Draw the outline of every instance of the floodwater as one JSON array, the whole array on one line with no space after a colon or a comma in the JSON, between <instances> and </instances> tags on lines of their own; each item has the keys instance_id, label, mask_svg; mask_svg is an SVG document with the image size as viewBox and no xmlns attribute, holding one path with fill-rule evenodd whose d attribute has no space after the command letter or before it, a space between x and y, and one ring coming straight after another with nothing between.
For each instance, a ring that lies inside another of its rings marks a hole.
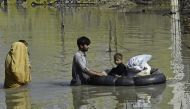
<instances>
[{"instance_id":1,"label":"floodwater","mask_svg":"<svg viewBox=\"0 0 190 109\"><path fill-rule=\"evenodd\" d=\"M188 83L189 79L190 49L188 49L188 45L190 42L188 35L180 34L176 35L175 22L173 18L169 16L164 16L158 13L128 13L110 9L82 7L69 7L61 9L46 7L24 8L11 5L6 9L2 8L0 11L0 91L0 109L174 109L184 109L189 106L188 98L189 96L188 91L190 86ZM149 64L160 69L166 75L167 79L175 78L166 83L166 84L142 87L104 86L92 86L88 85L71 87L69 83L71 79L71 68L73 55L77 50L76 39L83 35L88 36L91 40L91 44L88 53L88 59L89 67L101 71L113 67L113 55L115 52L119 52L123 54L125 63L131 57L140 54L150 54L153 56ZM24 39L29 42L30 58L32 66L32 83L27 87L6 90L2 88L4 80L4 60L12 42L19 40L20 39Z\"/></svg>"}]
</instances>

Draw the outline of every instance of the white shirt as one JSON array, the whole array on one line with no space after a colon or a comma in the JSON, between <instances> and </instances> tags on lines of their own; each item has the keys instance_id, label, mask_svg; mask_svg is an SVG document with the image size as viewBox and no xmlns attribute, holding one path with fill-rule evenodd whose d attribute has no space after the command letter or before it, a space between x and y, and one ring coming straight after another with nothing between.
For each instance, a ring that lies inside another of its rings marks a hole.
<instances>
[{"instance_id":1,"label":"white shirt","mask_svg":"<svg viewBox=\"0 0 190 109\"><path fill-rule=\"evenodd\" d=\"M86 54L84 52L80 51L76 52L73 58L72 70L72 74L73 80L71 81L75 81L81 84L87 84L87 80L89 79L89 75L87 75L87 73L89 70L87 66L88 63L86 58Z\"/></svg>"}]
</instances>

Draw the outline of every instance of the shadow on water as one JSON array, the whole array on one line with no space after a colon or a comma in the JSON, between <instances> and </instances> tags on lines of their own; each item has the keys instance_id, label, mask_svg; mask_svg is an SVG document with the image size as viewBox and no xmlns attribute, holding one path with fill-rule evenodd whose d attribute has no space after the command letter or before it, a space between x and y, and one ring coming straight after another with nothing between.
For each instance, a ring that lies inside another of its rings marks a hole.
<instances>
[{"instance_id":1,"label":"shadow on water","mask_svg":"<svg viewBox=\"0 0 190 109\"><path fill-rule=\"evenodd\" d=\"M94 86L80 86L72 87L73 101L73 105L75 109L82 107L91 103L90 100L94 99L103 98L107 97L114 96L117 103L116 106L113 106L113 104L111 104L112 106L117 108L118 106L119 105L124 104L123 107L126 106L128 107L133 106L130 108L135 108L135 106L139 108L146 107L147 105L147 104L152 107L151 104L155 103L155 100L157 103L162 101L162 93L165 89L166 85L164 84L162 85L151 86L141 87L124 87L120 86L116 87ZM143 104L144 105L139 105L139 103ZM104 102L106 102L105 99ZM94 107L93 105L92 107ZM88 108L90 108L89 106Z\"/></svg>"}]
</instances>

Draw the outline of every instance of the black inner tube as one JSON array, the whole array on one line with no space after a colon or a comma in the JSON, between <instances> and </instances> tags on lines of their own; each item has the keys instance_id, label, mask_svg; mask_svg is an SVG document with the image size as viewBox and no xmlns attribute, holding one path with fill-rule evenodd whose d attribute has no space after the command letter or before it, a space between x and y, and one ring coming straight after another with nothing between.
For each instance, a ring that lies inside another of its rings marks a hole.
<instances>
[{"instance_id":1,"label":"black inner tube","mask_svg":"<svg viewBox=\"0 0 190 109\"><path fill-rule=\"evenodd\" d=\"M134 80L135 85L138 86L150 85L154 84L158 84L165 83L166 82L166 78L165 75L158 70L157 71L152 73L151 75L143 76L135 77L133 78Z\"/></svg>"},{"instance_id":2,"label":"black inner tube","mask_svg":"<svg viewBox=\"0 0 190 109\"><path fill-rule=\"evenodd\" d=\"M108 75L109 76L95 77L91 78L89 82L90 85L98 85L115 86L135 86L133 85L140 86L144 86L148 85L161 84L166 82L166 78L164 74L159 71L158 69L153 69L155 70L152 70L150 75L136 77L132 76L122 77L116 77Z\"/></svg>"},{"instance_id":3,"label":"black inner tube","mask_svg":"<svg viewBox=\"0 0 190 109\"><path fill-rule=\"evenodd\" d=\"M108 75L109 76L95 77L91 78L89 82L89 84L94 85L103 85L114 86L115 84L116 79L117 81L117 77L112 76Z\"/></svg>"}]
</instances>

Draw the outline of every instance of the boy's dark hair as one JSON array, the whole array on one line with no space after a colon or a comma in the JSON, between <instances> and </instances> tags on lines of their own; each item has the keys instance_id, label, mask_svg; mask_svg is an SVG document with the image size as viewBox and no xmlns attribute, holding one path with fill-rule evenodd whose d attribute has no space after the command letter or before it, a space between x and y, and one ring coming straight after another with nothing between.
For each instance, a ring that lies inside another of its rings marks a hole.
<instances>
[{"instance_id":1,"label":"boy's dark hair","mask_svg":"<svg viewBox=\"0 0 190 109\"><path fill-rule=\"evenodd\" d=\"M123 55L120 53L115 53L114 55L114 59L121 59L122 61Z\"/></svg>"},{"instance_id":2,"label":"boy's dark hair","mask_svg":"<svg viewBox=\"0 0 190 109\"><path fill-rule=\"evenodd\" d=\"M77 43L78 47L81 45L86 45L84 44L89 45L90 45L91 42L90 39L85 36L82 36L77 39Z\"/></svg>"}]
</instances>

